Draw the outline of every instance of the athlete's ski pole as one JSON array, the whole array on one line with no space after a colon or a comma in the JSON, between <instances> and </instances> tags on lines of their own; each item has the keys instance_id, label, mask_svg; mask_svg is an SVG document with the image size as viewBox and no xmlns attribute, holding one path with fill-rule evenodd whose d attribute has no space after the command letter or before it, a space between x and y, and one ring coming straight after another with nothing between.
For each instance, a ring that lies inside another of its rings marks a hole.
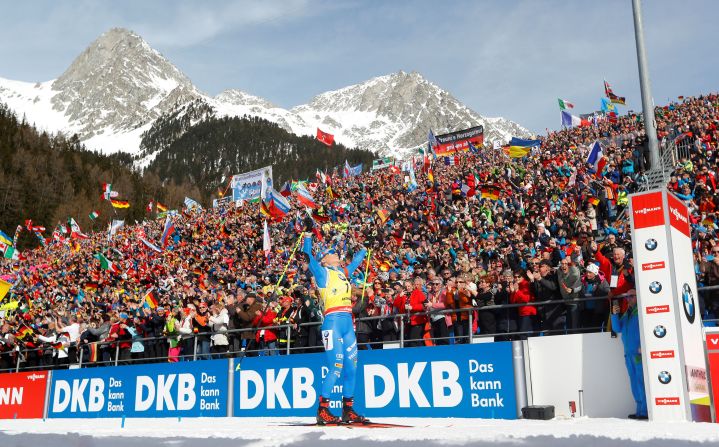
<instances>
[{"instance_id":1,"label":"athlete's ski pole","mask_svg":"<svg viewBox=\"0 0 719 447\"><path fill-rule=\"evenodd\" d=\"M299 237L297 242L291 254L277 283L275 287L276 291L280 284L283 279L288 268L294 257L294 256L302 241L303 240L304 232L302 232Z\"/></svg>"},{"instance_id":2,"label":"athlete's ski pole","mask_svg":"<svg viewBox=\"0 0 719 447\"><path fill-rule=\"evenodd\" d=\"M362 289L361 302L363 302L365 293L366 283L367 285L368 273L369 265L371 257L371 249L369 249L367 255L367 259L365 273L363 280L363 285Z\"/></svg>"}]
</instances>

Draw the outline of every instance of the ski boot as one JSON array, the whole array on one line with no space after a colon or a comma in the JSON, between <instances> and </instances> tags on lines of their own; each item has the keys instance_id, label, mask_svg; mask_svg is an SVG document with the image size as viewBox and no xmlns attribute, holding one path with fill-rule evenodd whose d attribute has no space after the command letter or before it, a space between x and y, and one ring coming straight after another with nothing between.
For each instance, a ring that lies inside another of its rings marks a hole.
<instances>
[{"instance_id":1,"label":"ski boot","mask_svg":"<svg viewBox=\"0 0 719 447\"><path fill-rule=\"evenodd\" d=\"M348 424L365 424L370 423L368 419L356 413L353 408L353 398L343 398L342 422Z\"/></svg>"},{"instance_id":2,"label":"ski boot","mask_svg":"<svg viewBox=\"0 0 719 447\"><path fill-rule=\"evenodd\" d=\"M316 417L317 425L337 425L341 423L340 418L332 414L329 408L329 399L320 396L319 404Z\"/></svg>"}]
</instances>

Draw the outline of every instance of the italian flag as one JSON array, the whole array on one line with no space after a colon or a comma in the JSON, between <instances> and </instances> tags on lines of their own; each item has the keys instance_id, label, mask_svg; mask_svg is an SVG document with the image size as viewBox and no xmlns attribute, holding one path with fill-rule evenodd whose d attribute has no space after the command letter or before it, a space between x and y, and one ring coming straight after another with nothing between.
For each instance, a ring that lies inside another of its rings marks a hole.
<instances>
[{"instance_id":1,"label":"italian flag","mask_svg":"<svg viewBox=\"0 0 719 447\"><path fill-rule=\"evenodd\" d=\"M114 273L118 273L118 269L116 265L102 254L99 253L93 256L101 262L101 268L104 270L108 270Z\"/></svg>"},{"instance_id":2,"label":"italian flag","mask_svg":"<svg viewBox=\"0 0 719 447\"><path fill-rule=\"evenodd\" d=\"M99 213L97 211L93 211L89 214L89 218L92 220L94 220L98 218L99 217Z\"/></svg>"},{"instance_id":3,"label":"italian flag","mask_svg":"<svg viewBox=\"0 0 719 447\"><path fill-rule=\"evenodd\" d=\"M574 105L568 101L560 98L558 98L558 101L560 110L570 109L574 108Z\"/></svg>"}]
</instances>

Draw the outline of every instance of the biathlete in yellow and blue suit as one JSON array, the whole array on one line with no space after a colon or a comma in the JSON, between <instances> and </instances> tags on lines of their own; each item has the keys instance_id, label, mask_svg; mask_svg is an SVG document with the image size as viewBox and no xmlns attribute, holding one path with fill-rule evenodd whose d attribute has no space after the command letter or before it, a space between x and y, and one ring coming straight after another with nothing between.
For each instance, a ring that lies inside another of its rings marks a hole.
<instances>
[{"instance_id":1,"label":"biathlete in yellow and blue suit","mask_svg":"<svg viewBox=\"0 0 719 447\"><path fill-rule=\"evenodd\" d=\"M332 247L320 251L316 257L312 254L312 235L304 235L303 252L309 256L309 267L318 287L324 314L324 320L322 326L322 337L326 355L327 374L323 381L316 421L321 425L344 423L366 423L367 419L357 414L353 408L356 371L358 351L353 323L351 297L351 287L349 278L361 264L366 255L366 248L356 253L348 266L342 269L336 248ZM329 408L329 398L333 388L339 379L342 379L343 409L341 419L333 415Z\"/></svg>"}]
</instances>

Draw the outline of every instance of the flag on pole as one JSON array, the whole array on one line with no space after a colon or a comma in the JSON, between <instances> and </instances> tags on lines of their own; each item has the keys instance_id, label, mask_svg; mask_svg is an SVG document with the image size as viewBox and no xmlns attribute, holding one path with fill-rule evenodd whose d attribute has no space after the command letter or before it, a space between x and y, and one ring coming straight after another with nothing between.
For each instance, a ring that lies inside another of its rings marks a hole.
<instances>
[{"instance_id":1,"label":"flag on pole","mask_svg":"<svg viewBox=\"0 0 719 447\"><path fill-rule=\"evenodd\" d=\"M159 247L145 239L145 238L140 237L140 241L147 247L152 250L158 253L160 253L163 251Z\"/></svg>"},{"instance_id":2,"label":"flag on pole","mask_svg":"<svg viewBox=\"0 0 719 447\"><path fill-rule=\"evenodd\" d=\"M566 100L559 98L558 97L558 101L560 110L570 109L574 108L574 104Z\"/></svg>"},{"instance_id":3,"label":"flag on pole","mask_svg":"<svg viewBox=\"0 0 719 447\"><path fill-rule=\"evenodd\" d=\"M590 125L589 121L573 115L565 111L561 111L561 120L562 126L567 127L581 127Z\"/></svg>"},{"instance_id":4,"label":"flag on pole","mask_svg":"<svg viewBox=\"0 0 719 447\"><path fill-rule=\"evenodd\" d=\"M92 220L94 220L98 218L99 217L99 213L97 211L93 211L89 214L89 218Z\"/></svg>"},{"instance_id":5,"label":"flag on pole","mask_svg":"<svg viewBox=\"0 0 719 447\"><path fill-rule=\"evenodd\" d=\"M615 95L609 84L606 80L604 80L605 94L611 101L613 103L624 105L625 105L625 97L622 97Z\"/></svg>"},{"instance_id":6,"label":"flag on pole","mask_svg":"<svg viewBox=\"0 0 719 447\"><path fill-rule=\"evenodd\" d=\"M146 207L146 211L148 212L152 212L153 210L154 203L153 200L151 200Z\"/></svg>"},{"instance_id":7,"label":"flag on pole","mask_svg":"<svg viewBox=\"0 0 719 447\"><path fill-rule=\"evenodd\" d=\"M125 200L110 199L111 205L115 208L122 209L129 208L130 206L129 202Z\"/></svg>"},{"instance_id":8,"label":"flag on pole","mask_svg":"<svg viewBox=\"0 0 719 447\"><path fill-rule=\"evenodd\" d=\"M13 240L8 235L1 231L0 232L0 242L1 242L6 245L10 246L14 245Z\"/></svg>"},{"instance_id":9,"label":"flag on pole","mask_svg":"<svg viewBox=\"0 0 719 447\"><path fill-rule=\"evenodd\" d=\"M108 183L102 183L102 192L101 199L107 200L108 201L118 196L118 192L112 190L112 184Z\"/></svg>"},{"instance_id":10,"label":"flag on pole","mask_svg":"<svg viewBox=\"0 0 719 447\"><path fill-rule=\"evenodd\" d=\"M317 135L316 137L318 141L328 146L329 147L331 147L334 142L334 135L324 132L318 128L317 129Z\"/></svg>"},{"instance_id":11,"label":"flag on pole","mask_svg":"<svg viewBox=\"0 0 719 447\"><path fill-rule=\"evenodd\" d=\"M116 265L101 253L99 253L93 256L100 261L100 265L103 270L108 270L114 273L118 273L118 269Z\"/></svg>"},{"instance_id":12,"label":"flag on pole","mask_svg":"<svg viewBox=\"0 0 719 447\"><path fill-rule=\"evenodd\" d=\"M168 208L166 205L164 205L158 201L157 203L156 201L156 208L158 212L167 212Z\"/></svg>"},{"instance_id":13,"label":"flag on pole","mask_svg":"<svg viewBox=\"0 0 719 447\"><path fill-rule=\"evenodd\" d=\"M87 239L90 237L83 233L82 232L79 226L72 216L69 220L69 223L71 231L71 238L78 238Z\"/></svg>"},{"instance_id":14,"label":"flag on pole","mask_svg":"<svg viewBox=\"0 0 719 447\"><path fill-rule=\"evenodd\" d=\"M430 128L428 135L428 147L430 148L431 152L434 152L434 148L439 145L439 144L432 130Z\"/></svg>"},{"instance_id":15,"label":"flag on pole","mask_svg":"<svg viewBox=\"0 0 719 447\"><path fill-rule=\"evenodd\" d=\"M271 250L271 241L268 228L267 220L263 220L263 250L268 264L269 262L269 257Z\"/></svg>"},{"instance_id":16,"label":"flag on pole","mask_svg":"<svg viewBox=\"0 0 719 447\"><path fill-rule=\"evenodd\" d=\"M603 151L601 145L598 141L595 141L588 155L586 162L588 164L592 167L597 175L601 175L603 169L606 164L606 160L603 156Z\"/></svg>"},{"instance_id":17,"label":"flag on pole","mask_svg":"<svg viewBox=\"0 0 719 447\"><path fill-rule=\"evenodd\" d=\"M157 297L155 293L155 289L154 287L150 287L145 294L143 299L144 301L150 309L155 309L158 305L158 301Z\"/></svg>"},{"instance_id":18,"label":"flag on pole","mask_svg":"<svg viewBox=\"0 0 719 447\"><path fill-rule=\"evenodd\" d=\"M161 238L161 245L163 249L167 246L169 242L168 243L169 238L174 231L174 225L171 216L167 216L164 226L163 231Z\"/></svg>"},{"instance_id":19,"label":"flag on pole","mask_svg":"<svg viewBox=\"0 0 719 447\"><path fill-rule=\"evenodd\" d=\"M187 210L202 210L202 206L196 201L188 197L185 197L184 201L184 205L189 209Z\"/></svg>"},{"instance_id":20,"label":"flag on pole","mask_svg":"<svg viewBox=\"0 0 719 447\"><path fill-rule=\"evenodd\" d=\"M303 187L299 187L296 191L297 196L296 197L299 203L303 204L306 207L314 209L319 207L318 205L308 190Z\"/></svg>"},{"instance_id":21,"label":"flag on pole","mask_svg":"<svg viewBox=\"0 0 719 447\"><path fill-rule=\"evenodd\" d=\"M291 194L291 183L287 180L282 186L279 192L283 197L289 197Z\"/></svg>"}]
</instances>

